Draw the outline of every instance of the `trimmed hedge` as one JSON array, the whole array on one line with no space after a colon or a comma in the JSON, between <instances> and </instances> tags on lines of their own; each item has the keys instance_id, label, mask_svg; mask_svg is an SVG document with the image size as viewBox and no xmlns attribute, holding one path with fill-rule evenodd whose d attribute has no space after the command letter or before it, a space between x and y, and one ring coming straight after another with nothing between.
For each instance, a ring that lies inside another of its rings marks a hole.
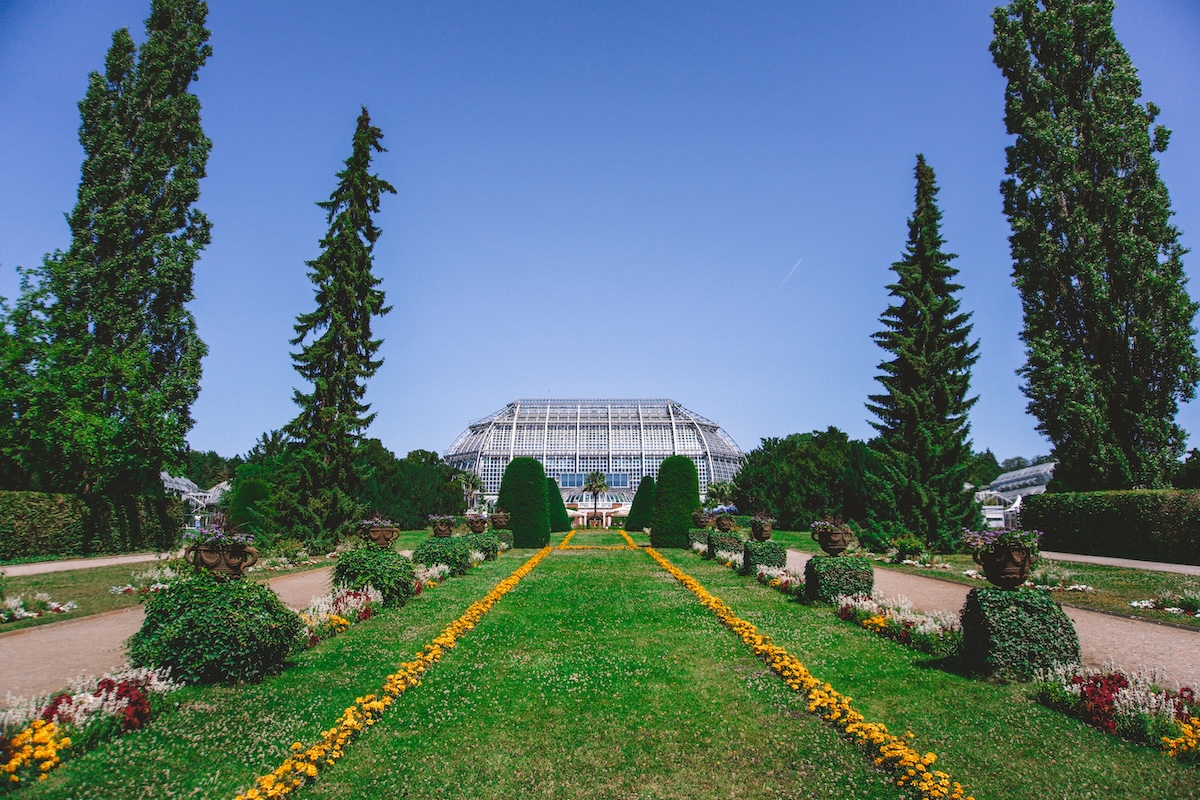
<instances>
[{"instance_id":1,"label":"trimmed hedge","mask_svg":"<svg viewBox=\"0 0 1200 800\"><path fill-rule=\"evenodd\" d=\"M566 532L571 530L571 519L567 511L559 486L554 478L546 476L546 491L547 505L551 532Z\"/></svg>"},{"instance_id":2,"label":"trimmed hedge","mask_svg":"<svg viewBox=\"0 0 1200 800\"><path fill-rule=\"evenodd\" d=\"M706 550L705 555L707 558L707 544L710 530L701 528L693 528L688 530L688 544L690 549L696 542L705 545Z\"/></svg>"},{"instance_id":3,"label":"trimmed hedge","mask_svg":"<svg viewBox=\"0 0 1200 800\"><path fill-rule=\"evenodd\" d=\"M494 531L486 531L476 534L469 534L459 537L465 543L469 550L474 550L483 553L486 560L495 560L498 556L500 545L500 539Z\"/></svg>"},{"instance_id":4,"label":"trimmed hedge","mask_svg":"<svg viewBox=\"0 0 1200 800\"><path fill-rule=\"evenodd\" d=\"M746 537L735 532L722 533L714 530L707 530L707 558L715 559L717 550L732 552L741 552L744 544L748 541Z\"/></svg>"},{"instance_id":5,"label":"trimmed hedge","mask_svg":"<svg viewBox=\"0 0 1200 800\"><path fill-rule=\"evenodd\" d=\"M1007 591L996 588L974 588L969 593L962 614L963 641L962 654L964 666L971 672L1011 679L1030 679L1040 669L1045 669L1057 664L1080 664L1080 649L1077 634L1069 618L1047 592L1036 590Z\"/></svg>"},{"instance_id":6,"label":"trimmed hedge","mask_svg":"<svg viewBox=\"0 0 1200 800\"><path fill-rule=\"evenodd\" d=\"M748 541L743 544L743 563L740 574L747 575L755 575L759 566L781 568L786 567L786 549L781 543L772 541L762 542Z\"/></svg>"},{"instance_id":7,"label":"trimmed hedge","mask_svg":"<svg viewBox=\"0 0 1200 800\"><path fill-rule=\"evenodd\" d=\"M497 536L500 542L502 542L510 549L514 547L514 537L513 532L509 529L494 529L490 532Z\"/></svg>"},{"instance_id":8,"label":"trimmed hedge","mask_svg":"<svg viewBox=\"0 0 1200 800\"><path fill-rule=\"evenodd\" d=\"M181 507L177 499L166 497L87 497L69 494L0 491L0 560L58 556L84 556L152 550L165 551L178 545L182 521Z\"/></svg>"},{"instance_id":9,"label":"trimmed hedge","mask_svg":"<svg viewBox=\"0 0 1200 800\"><path fill-rule=\"evenodd\" d=\"M383 595L383 605L390 607L403 606L414 594L415 574L412 561L394 550L380 548L374 545L366 545L344 552L339 557L333 571L332 584L359 590L371 585Z\"/></svg>"},{"instance_id":10,"label":"trimmed hedge","mask_svg":"<svg viewBox=\"0 0 1200 800\"><path fill-rule=\"evenodd\" d=\"M464 575L470 567L469 547L464 537L431 537L417 547L412 556L412 561L429 566L440 563L450 567L452 575Z\"/></svg>"},{"instance_id":11,"label":"trimmed hedge","mask_svg":"<svg viewBox=\"0 0 1200 800\"><path fill-rule=\"evenodd\" d=\"M505 469L497 499L497 506L509 513L509 527L513 531L515 548L540 548L549 544L550 534L550 521L547 507L546 478L542 464L536 459L528 457L513 458Z\"/></svg>"},{"instance_id":12,"label":"trimmed hedge","mask_svg":"<svg viewBox=\"0 0 1200 800\"><path fill-rule=\"evenodd\" d=\"M244 579L220 580L205 571L192 577L170 583L168 587L150 596L145 603L145 618L141 627L128 641L130 664L140 667L168 667L173 679L188 683L233 683L259 680L280 670L292 649L297 646L303 624L298 614L289 610L268 586Z\"/></svg>"},{"instance_id":13,"label":"trimmed hedge","mask_svg":"<svg viewBox=\"0 0 1200 800\"><path fill-rule=\"evenodd\" d=\"M1122 491L1029 495L1022 500L1021 525L1044 532L1041 549L1064 552L1162 561L1200 565L1200 491L1154 490Z\"/></svg>"},{"instance_id":14,"label":"trimmed hedge","mask_svg":"<svg viewBox=\"0 0 1200 800\"><path fill-rule=\"evenodd\" d=\"M651 519L651 545L656 548L687 548L687 531L693 527L691 512L700 507L698 475L694 461L686 456L670 456L663 460L659 468L656 486L654 507Z\"/></svg>"},{"instance_id":15,"label":"trimmed hedge","mask_svg":"<svg viewBox=\"0 0 1200 800\"><path fill-rule=\"evenodd\" d=\"M808 560L805 570L805 597L810 602L832 603L838 596L871 596L873 589L873 569L865 558L847 557L814 556Z\"/></svg>"},{"instance_id":16,"label":"trimmed hedge","mask_svg":"<svg viewBox=\"0 0 1200 800\"><path fill-rule=\"evenodd\" d=\"M625 530L639 532L651 526L655 502L655 481L653 476L645 476L640 482L633 498L629 514L625 521Z\"/></svg>"}]
</instances>

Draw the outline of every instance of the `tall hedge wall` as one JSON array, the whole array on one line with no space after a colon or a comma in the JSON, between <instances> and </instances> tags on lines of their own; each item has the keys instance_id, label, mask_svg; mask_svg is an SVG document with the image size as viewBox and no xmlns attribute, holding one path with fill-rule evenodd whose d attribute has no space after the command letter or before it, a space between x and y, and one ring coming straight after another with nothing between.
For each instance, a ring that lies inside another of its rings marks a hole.
<instances>
[{"instance_id":1,"label":"tall hedge wall","mask_svg":"<svg viewBox=\"0 0 1200 800\"><path fill-rule=\"evenodd\" d=\"M629 514L625 522L625 529L629 531L640 532L651 525L655 500L655 481L653 476L646 476L639 483L638 488L634 495Z\"/></svg>"},{"instance_id":2,"label":"tall hedge wall","mask_svg":"<svg viewBox=\"0 0 1200 800\"><path fill-rule=\"evenodd\" d=\"M551 532L566 532L571 530L571 520L562 497L560 488L554 478L547 476L546 481L546 495Z\"/></svg>"},{"instance_id":3,"label":"tall hedge wall","mask_svg":"<svg viewBox=\"0 0 1200 800\"><path fill-rule=\"evenodd\" d=\"M1036 529L1045 533L1041 548L1053 551L1173 562L1200 565L1200 491L1154 490L1135 490L1085 493L1057 493L1027 496L1022 500L1021 523L1023 527Z\"/></svg>"},{"instance_id":4,"label":"tall hedge wall","mask_svg":"<svg viewBox=\"0 0 1200 800\"><path fill-rule=\"evenodd\" d=\"M651 521L651 545L656 548L688 548L687 532L693 525L691 513L700 506L699 493L699 481L695 463L688 456L670 456L661 463L656 484L654 509Z\"/></svg>"},{"instance_id":5,"label":"tall hedge wall","mask_svg":"<svg viewBox=\"0 0 1200 800\"><path fill-rule=\"evenodd\" d=\"M0 496L0 560L60 556L83 556L169 549L178 544L182 519L179 501L164 497L83 497L75 495L1 491Z\"/></svg>"},{"instance_id":6,"label":"tall hedge wall","mask_svg":"<svg viewBox=\"0 0 1200 800\"><path fill-rule=\"evenodd\" d=\"M513 530L514 546L518 548L540 548L549 544L550 524L546 494L546 477L542 465L538 460L528 457L513 458L505 470L497 500L497 506L510 514L508 529Z\"/></svg>"}]
</instances>

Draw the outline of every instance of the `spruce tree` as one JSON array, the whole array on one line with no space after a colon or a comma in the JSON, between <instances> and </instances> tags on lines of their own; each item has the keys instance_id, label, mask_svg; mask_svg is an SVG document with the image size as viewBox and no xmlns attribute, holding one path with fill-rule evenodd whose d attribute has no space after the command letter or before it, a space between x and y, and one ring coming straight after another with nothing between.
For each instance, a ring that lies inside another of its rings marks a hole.
<instances>
[{"instance_id":1,"label":"spruce tree","mask_svg":"<svg viewBox=\"0 0 1200 800\"><path fill-rule=\"evenodd\" d=\"M909 239L902 259L891 266L898 279L886 288L899 302L889 306L879 319L885 328L873 338L892 357L879 365L884 393L870 396L869 409L880 421L871 423L880 432L873 445L878 455L880 474L868 476L876 499L875 520L921 537L933 547L944 551L953 545L961 528L975 524L979 515L972 496L962 488L972 465L967 414L976 398L967 399L971 367L977 360L977 343L970 342L969 314L961 312L955 294L961 287L953 282L958 271L949 262L957 256L944 252L934 171L917 155L915 212L909 221Z\"/></svg>"},{"instance_id":2,"label":"spruce tree","mask_svg":"<svg viewBox=\"0 0 1200 800\"><path fill-rule=\"evenodd\" d=\"M161 493L160 470L181 467L205 350L186 304L193 296L193 265L210 239L210 225L204 214L194 208L211 144L201 129L199 100L188 89L209 56L206 3L195 0L154 0L146 26L147 39L138 49L126 28L114 33L103 73L92 73L80 109L82 120L79 136L85 154L76 205L68 218L72 238L68 250L47 256L40 267L30 271L16 313L5 324L23 342L6 350L4 372L19 375L23 396L6 408L15 414L0 451L18 451L21 468L42 488L105 494Z\"/></svg>"},{"instance_id":3,"label":"spruce tree","mask_svg":"<svg viewBox=\"0 0 1200 800\"><path fill-rule=\"evenodd\" d=\"M1016 0L994 11L993 59L1007 80L1005 125L1015 140L1007 149L1007 178L1000 187L1012 231L1010 239L1014 279L1023 303L1027 363L1019 370L1037 427L1053 444L1056 484L1076 490L1164 486L1175 461L1184 451L1185 433L1175 422L1178 401L1194 398L1200 365L1192 338L1197 304L1187 295L1178 230L1170 223L1170 202L1153 154L1166 150L1170 131L1154 124L1159 108L1141 102L1138 74L1112 28L1112 0Z\"/></svg>"},{"instance_id":4,"label":"spruce tree","mask_svg":"<svg viewBox=\"0 0 1200 800\"><path fill-rule=\"evenodd\" d=\"M317 204L327 212L328 231L320 243L323 252L307 266L315 289L316 309L298 316L292 343L302 348L292 356L298 373L313 386L309 393L296 390L293 397L301 411L284 429L297 443L293 464L295 489L282 498L280 522L285 530L302 537L320 530L322 539L332 539L363 510L354 499L360 493L362 480L355 463L361 437L375 416L363 400L367 381L383 362L374 358L382 342L372 337L371 318L388 313L379 281L372 272L373 248L381 232L372 221L384 193L395 193L393 186L370 171L373 153L386 151L381 145L382 132L372 124L365 106L357 120L351 152L330 199Z\"/></svg>"},{"instance_id":5,"label":"spruce tree","mask_svg":"<svg viewBox=\"0 0 1200 800\"><path fill-rule=\"evenodd\" d=\"M639 532L650 526L654 508L655 496L655 481L653 475L642 478L634 495L629 514L626 520L626 530Z\"/></svg>"}]
</instances>

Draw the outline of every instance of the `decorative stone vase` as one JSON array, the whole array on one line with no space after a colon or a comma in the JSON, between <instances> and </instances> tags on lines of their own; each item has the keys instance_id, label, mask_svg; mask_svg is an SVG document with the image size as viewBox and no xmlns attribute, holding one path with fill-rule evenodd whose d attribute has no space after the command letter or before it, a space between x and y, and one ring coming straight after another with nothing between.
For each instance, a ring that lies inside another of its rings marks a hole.
<instances>
[{"instance_id":1,"label":"decorative stone vase","mask_svg":"<svg viewBox=\"0 0 1200 800\"><path fill-rule=\"evenodd\" d=\"M198 544L192 544L185 549L184 559L198 571L205 569L222 578L241 578L244 569L257 563L259 555L256 547L245 545L231 545L220 547Z\"/></svg>"},{"instance_id":2,"label":"decorative stone vase","mask_svg":"<svg viewBox=\"0 0 1200 800\"><path fill-rule=\"evenodd\" d=\"M1013 590L1024 583L1027 579L1034 560L1027 548L996 543L991 549L972 554L975 562L981 566L989 582L1002 589Z\"/></svg>"},{"instance_id":3,"label":"decorative stone vase","mask_svg":"<svg viewBox=\"0 0 1200 800\"><path fill-rule=\"evenodd\" d=\"M487 518L475 517L469 517L467 520L467 525L472 533L481 533L487 530L488 522Z\"/></svg>"},{"instance_id":4,"label":"decorative stone vase","mask_svg":"<svg viewBox=\"0 0 1200 800\"><path fill-rule=\"evenodd\" d=\"M752 538L756 541L762 542L769 541L772 535L772 521L757 519L751 521Z\"/></svg>"},{"instance_id":5,"label":"decorative stone vase","mask_svg":"<svg viewBox=\"0 0 1200 800\"><path fill-rule=\"evenodd\" d=\"M706 512L701 510L692 512L692 516L695 527L701 529L708 528L712 523L712 516Z\"/></svg>"},{"instance_id":6,"label":"decorative stone vase","mask_svg":"<svg viewBox=\"0 0 1200 800\"><path fill-rule=\"evenodd\" d=\"M727 533L733 531L737 524L731 515L723 514L715 518L715 526L716 530L723 533Z\"/></svg>"},{"instance_id":7,"label":"decorative stone vase","mask_svg":"<svg viewBox=\"0 0 1200 800\"><path fill-rule=\"evenodd\" d=\"M452 536L452 520L434 520L432 526L433 530L433 534L435 537L448 538Z\"/></svg>"},{"instance_id":8,"label":"decorative stone vase","mask_svg":"<svg viewBox=\"0 0 1200 800\"><path fill-rule=\"evenodd\" d=\"M489 519L491 526L495 530L507 529L510 519L508 512L498 511L492 513Z\"/></svg>"},{"instance_id":9,"label":"decorative stone vase","mask_svg":"<svg viewBox=\"0 0 1200 800\"><path fill-rule=\"evenodd\" d=\"M368 536L371 542L381 548L387 549L399 533L399 529L394 527L371 527L368 531Z\"/></svg>"},{"instance_id":10,"label":"decorative stone vase","mask_svg":"<svg viewBox=\"0 0 1200 800\"><path fill-rule=\"evenodd\" d=\"M811 534L812 539L818 542L824 552L833 557L842 556L849 545L853 534L851 530L834 530L824 529L819 532L814 530Z\"/></svg>"}]
</instances>

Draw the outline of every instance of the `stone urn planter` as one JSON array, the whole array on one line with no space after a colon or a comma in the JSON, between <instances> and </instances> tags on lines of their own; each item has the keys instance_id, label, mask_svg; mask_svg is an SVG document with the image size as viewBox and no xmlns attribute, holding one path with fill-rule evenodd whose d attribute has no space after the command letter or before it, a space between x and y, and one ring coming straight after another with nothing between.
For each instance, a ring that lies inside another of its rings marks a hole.
<instances>
[{"instance_id":1,"label":"stone urn planter","mask_svg":"<svg viewBox=\"0 0 1200 800\"><path fill-rule=\"evenodd\" d=\"M388 548L399 533L399 529L394 527L384 527L372 527L368 529L368 537L370 541L379 547L384 549Z\"/></svg>"},{"instance_id":2,"label":"stone urn planter","mask_svg":"<svg viewBox=\"0 0 1200 800\"><path fill-rule=\"evenodd\" d=\"M447 519L445 520L435 520L432 522L433 536L441 538L448 538L452 536L452 520Z\"/></svg>"},{"instance_id":3,"label":"stone urn planter","mask_svg":"<svg viewBox=\"0 0 1200 800\"><path fill-rule=\"evenodd\" d=\"M733 517L727 514L723 514L716 517L714 522L716 530L723 533L727 533L732 531L736 528L736 523Z\"/></svg>"},{"instance_id":4,"label":"stone urn planter","mask_svg":"<svg viewBox=\"0 0 1200 800\"><path fill-rule=\"evenodd\" d=\"M198 571L205 569L222 578L240 578L245 568L252 566L257 562L259 557L257 549L249 545L233 545L213 546L201 544L194 544L187 547L184 552L184 559Z\"/></svg>"},{"instance_id":5,"label":"stone urn planter","mask_svg":"<svg viewBox=\"0 0 1200 800\"><path fill-rule=\"evenodd\" d=\"M695 528L702 529L709 527L712 523L712 516L703 510L702 510L692 512L692 517Z\"/></svg>"},{"instance_id":6,"label":"stone urn planter","mask_svg":"<svg viewBox=\"0 0 1200 800\"><path fill-rule=\"evenodd\" d=\"M849 529L821 528L811 531L812 539L818 542L823 551L830 556L835 557L842 556L850 544L853 534Z\"/></svg>"},{"instance_id":7,"label":"stone urn planter","mask_svg":"<svg viewBox=\"0 0 1200 800\"><path fill-rule=\"evenodd\" d=\"M487 530L488 525L488 521L486 518L478 517L469 517L467 520L468 527L472 533L482 533Z\"/></svg>"},{"instance_id":8,"label":"stone urn planter","mask_svg":"<svg viewBox=\"0 0 1200 800\"><path fill-rule=\"evenodd\" d=\"M988 581L1001 589L1014 590L1027 581L1034 559L1028 548L998 543L989 549L973 553L974 561L981 566Z\"/></svg>"},{"instance_id":9,"label":"stone urn planter","mask_svg":"<svg viewBox=\"0 0 1200 800\"><path fill-rule=\"evenodd\" d=\"M756 541L762 542L769 541L772 535L772 528L774 520L769 519L753 518L751 524L752 538Z\"/></svg>"},{"instance_id":10,"label":"stone urn planter","mask_svg":"<svg viewBox=\"0 0 1200 800\"><path fill-rule=\"evenodd\" d=\"M491 526L495 530L507 529L510 518L508 512L497 511L492 513L489 519Z\"/></svg>"}]
</instances>

